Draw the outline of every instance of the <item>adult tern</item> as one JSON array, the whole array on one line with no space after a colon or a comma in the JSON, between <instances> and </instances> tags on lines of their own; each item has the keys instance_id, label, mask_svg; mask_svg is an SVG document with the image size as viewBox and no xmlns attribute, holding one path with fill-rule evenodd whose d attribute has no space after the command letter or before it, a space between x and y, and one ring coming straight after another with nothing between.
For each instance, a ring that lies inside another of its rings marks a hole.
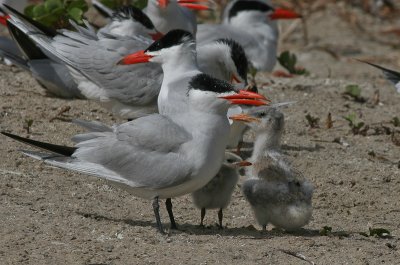
<instances>
[{"instance_id":1,"label":"adult tern","mask_svg":"<svg viewBox=\"0 0 400 265\"><path fill-rule=\"evenodd\" d=\"M275 65L277 54L277 48L279 36L279 31L277 25L276 20L281 19L292 19L302 17L293 11L282 9L276 9L266 2L259 0L237 0L228 6L230 8L227 12L227 17L223 19L223 23L218 25L210 24L202 24L198 26L198 31L196 37L199 45L209 42L218 38L230 38L242 45L251 64L256 70L271 71Z\"/></svg>"},{"instance_id":2,"label":"adult tern","mask_svg":"<svg viewBox=\"0 0 400 265\"><path fill-rule=\"evenodd\" d=\"M152 61L164 65L173 59L173 54L183 62L192 61L192 74L187 73L187 82L178 82L174 88L161 87L176 96L159 100L167 107L168 103L180 106L179 111L173 112L171 108L164 114L154 114L112 127L103 125L86 123L85 128L94 128L93 132L77 135L72 139L77 143L75 147L68 147L39 142L4 132L3 134L17 140L42 148L50 152L23 151L25 154L55 166L93 175L115 183L129 190L133 195L153 200L153 207L159 232L164 232L159 214L159 199L176 197L193 192L208 183L218 171L222 163L226 144L226 135L229 131L229 125L226 115L230 104L263 105L265 97L258 94L245 91L236 92L232 85L202 73L197 69L194 40L190 33L178 29L169 33L136 56L136 63ZM123 59L122 64L128 62Z\"/></svg>"}]
</instances>

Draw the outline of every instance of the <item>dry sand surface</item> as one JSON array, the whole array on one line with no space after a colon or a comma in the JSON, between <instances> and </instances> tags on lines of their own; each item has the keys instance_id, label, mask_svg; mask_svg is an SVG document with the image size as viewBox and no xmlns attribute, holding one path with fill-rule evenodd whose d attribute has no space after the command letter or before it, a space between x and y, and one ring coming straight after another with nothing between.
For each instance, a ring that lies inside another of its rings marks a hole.
<instances>
[{"instance_id":1,"label":"dry sand surface","mask_svg":"<svg viewBox=\"0 0 400 265\"><path fill-rule=\"evenodd\" d=\"M259 88L275 102L296 100L297 104L285 109L286 127L283 141L284 151L293 163L315 186L313 218L307 227L295 233L288 233L268 227L268 233L261 233L249 207L240 192L240 181L229 206L224 212L226 229L220 230L216 227L217 211L209 211L205 220L206 228L199 228L200 211L194 208L189 195L172 200L179 229L164 237L157 232L150 202L137 198L96 178L51 167L23 155L17 149L27 147L1 136L0 141L0 264L281 264L400 264L400 146L394 143L400 140L400 128L390 123L391 118L400 116L400 96L382 77L380 72L350 59L355 57L371 59L400 70L400 51L354 31L338 15L333 7L310 16L308 31L311 45L304 47L301 25L281 46L297 53L301 64L311 71L311 76L286 79L273 77L260 73L257 77ZM63 117L99 120L109 124L120 122L94 103L83 100L68 101L47 96L43 90L28 74L13 67L0 65L0 129L27 136L24 124L26 120L33 120L29 136L34 139L71 145L70 137L82 130L76 126L58 119L50 121L65 105L71 108ZM380 96L379 103L359 103L343 97L342 93L348 84L358 84L362 89L362 96L370 100L378 89ZM370 127L364 135L354 135L343 117L353 113ZM365 236L359 233L369 233L369 228L383 228L392 232L390 237ZM369 28L388 25L376 18L366 15L363 19ZM320 118L319 128L310 128L305 118L307 114ZM334 121L332 129L325 128L325 120L330 111ZM335 52L338 59L317 47L329 47ZM164 224L169 225L166 211L163 206L161 214ZM320 233L324 226L330 227L332 232ZM338 144L334 139L342 139Z\"/></svg>"}]
</instances>

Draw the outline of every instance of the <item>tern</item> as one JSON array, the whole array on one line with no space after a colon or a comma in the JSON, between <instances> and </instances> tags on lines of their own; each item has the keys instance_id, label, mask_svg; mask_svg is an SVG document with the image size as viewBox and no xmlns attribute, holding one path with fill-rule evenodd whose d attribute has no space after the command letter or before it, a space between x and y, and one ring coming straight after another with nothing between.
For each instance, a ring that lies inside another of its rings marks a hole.
<instances>
[{"instance_id":1,"label":"tern","mask_svg":"<svg viewBox=\"0 0 400 265\"><path fill-rule=\"evenodd\" d=\"M148 115L126 123L112 127L95 123L79 122L86 128L92 128L92 132L76 135L72 140L77 143L75 147L68 147L39 142L3 132L3 134L17 140L42 148L50 152L23 151L25 154L55 166L93 175L115 183L129 190L133 195L152 200L157 226L160 232L164 233L159 213L159 199L167 199L194 192L209 182L217 173L223 161L226 142L226 135L229 131L229 123L226 117L228 108L233 104L264 105L265 96L242 90L237 93L232 85L204 74L197 69L194 39L190 33L180 30L170 32L143 51L136 55L136 63L152 61L165 67L170 61L186 63L189 69L181 82L177 82L173 88L163 86L161 90L166 90L172 96L159 100L164 106L173 105L178 109L174 112L171 107L166 113ZM130 56L131 64L134 56ZM121 64L128 63L123 60Z\"/></svg>"},{"instance_id":2,"label":"tern","mask_svg":"<svg viewBox=\"0 0 400 265\"><path fill-rule=\"evenodd\" d=\"M277 227L290 231L295 230L307 224L312 216L312 203L313 185L303 177L301 173L294 169L286 160L280 149L280 142L284 127L284 118L283 114L274 108L259 108L248 114L233 115L233 119L245 121L256 134L256 138L252 155L248 161L253 164L245 170L248 179L242 184L242 191L246 199L250 204L254 212L256 219L265 231L268 223L270 223Z\"/></svg>"},{"instance_id":3,"label":"tern","mask_svg":"<svg viewBox=\"0 0 400 265\"><path fill-rule=\"evenodd\" d=\"M223 209L228 206L235 187L239 179L239 175L237 170L239 167L252 165L251 163L244 161L238 156L230 152L226 152L224 162L216 176L202 188L192 193L193 202L197 208L201 209L201 219L200 226L203 226L203 222L207 209L219 209L218 213L219 227L221 230L223 227Z\"/></svg>"},{"instance_id":4,"label":"tern","mask_svg":"<svg viewBox=\"0 0 400 265\"><path fill-rule=\"evenodd\" d=\"M87 98L96 101L122 118L132 119L157 112L157 99L163 78L163 72L160 66L153 64L144 65L114 66L124 56L147 47L153 41L149 39L136 36L125 36L106 34L100 37L93 32L89 33L91 29L87 29L77 26L79 33L66 30L54 37L48 36L12 12L12 18L16 20L20 28L43 50L50 54L56 60L68 65L80 92ZM201 70L218 78L228 81L247 82L247 60L244 52L240 45L230 40L223 39L198 47L197 60ZM167 77L173 78L181 74L175 65Z\"/></svg>"},{"instance_id":5,"label":"tern","mask_svg":"<svg viewBox=\"0 0 400 265\"><path fill-rule=\"evenodd\" d=\"M253 68L265 71L271 71L275 65L277 54L277 48L279 36L279 31L277 25L276 20L281 19L292 19L302 17L293 11L282 9L276 9L264 1L258 0L237 0L228 6L227 16L220 25L203 24L199 25L196 37L199 45L209 42L218 38L230 38L242 45Z\"/></svg>"}]
</instances>

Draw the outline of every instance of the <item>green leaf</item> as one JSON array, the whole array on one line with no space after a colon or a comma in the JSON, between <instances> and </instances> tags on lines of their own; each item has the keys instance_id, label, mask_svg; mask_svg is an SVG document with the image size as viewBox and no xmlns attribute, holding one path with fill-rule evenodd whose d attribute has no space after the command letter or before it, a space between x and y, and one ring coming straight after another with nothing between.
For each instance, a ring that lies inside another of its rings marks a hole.
<instances>
[{"instance_id":1,"label":"green leaf","mask_svg":"<svg viewBox=\"0 0 400 265\"><path fill-rule=\"evenodd\" d=\"M361 88L357 85L350 85L346 86L345 90L345 94L349 95L354 98L360 98L361 94Z\"/></svg>"},{"instance_id":2,"label":"green leaf","mask_svg":"<svg viewBox=\"0 0 400 265\"><path fill-rule=\"evenodd\" d=\"M324 226L319 232L320 235L322 236L326 236L332 233L332 227L326 226Z\"/></svg>"},{"instance_id":3,"label":"green leaf","mask_svg":"<svg viewBox=\"0 0 400 265\"><path fill-rule=\"evenodd\" d=\"M394 117L391 121L391 122L395 127L399 127L400 125L400 119L398 117Z\"/></svg>"},{"instance_id":4,"label":"green leaf","mask_svg":"<svg viewBox=\"0 0 400 265\"><path fill-rule=\"evenodd\" d=\"M34 17L33 10L35 7L35 5L31 5L27 6L24 10L24 14L32 18Z\"/></svg>"},{"instance_id":5,"label":"green leaf","mask_svg":"<svg viewBox=\"0 0 400 265\"><path fill-rule=\"evenodd\" d=\"M349 122L349 126L350 126L352 127L355 122L356 116L353 112L353 114L350 114L347 116L342 117Z\"/></svg>"},{"instance_id":6,"label":"green leaf","mask_svg":"<svg viewBox=\"0 0 400 265\"><path fill-rule=\"evenodd\" d=\"M49 0L45 1L44 5L46 9L47 12L49 13L56 9L63 8L63 2L60 0Z\"/></svg>"},{"instance_id":7,"label":"green leaf","mask_svg":"<svg viewBox=\"0 0 400 265\"><path fill-rule=\"evenodd\" d=\"M84 13L83 10L82 10L78 8L72 8L68 10L68 14L70 18L79 23L82 23L82 17Z\"/></svg>"},{"instance_id":8,"label":"green leaf","mask_svg":"<svg viewBox=\"0 0 400 265\"><path fill-rule=\"evenodd\" d=\"M34 7L32 10L33 18L36 18L44 16L47 14L46 8L45 8L44 4L40 4L35 6Z\"/></svg>"},{"instance_id":9,"label":"green leaf","mask_svg":"<svg viewBox=\"0 0 400 265\"><path fill-rule=\"evenodd\" d=\"M66 9L68 10L68 13L71 9L76 8L77 8L83 11L83 13L87 11L88 10L88 6L85 0L76 0L71 2L67 5Z\"/></svg>"}]
</instances>

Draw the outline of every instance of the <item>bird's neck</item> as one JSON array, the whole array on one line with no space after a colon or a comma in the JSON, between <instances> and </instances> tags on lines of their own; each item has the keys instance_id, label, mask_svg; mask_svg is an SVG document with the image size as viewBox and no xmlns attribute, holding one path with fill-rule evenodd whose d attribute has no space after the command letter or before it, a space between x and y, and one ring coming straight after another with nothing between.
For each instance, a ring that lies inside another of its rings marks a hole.
<instances>
[{"instance_id":1,"label":"bird's neck","mask_svg":"<svg viewBox=\"0 0 400 265\"><path fill-rule=\"evenodd\" d=\"M276 137L276 136L269 133L264 133L259 135L258 135L255 140L253 149L252 160L255 161L264 156L266 151L276 150L280 150L280 141L279 137Z\"/></svg>"}]
</instances>

